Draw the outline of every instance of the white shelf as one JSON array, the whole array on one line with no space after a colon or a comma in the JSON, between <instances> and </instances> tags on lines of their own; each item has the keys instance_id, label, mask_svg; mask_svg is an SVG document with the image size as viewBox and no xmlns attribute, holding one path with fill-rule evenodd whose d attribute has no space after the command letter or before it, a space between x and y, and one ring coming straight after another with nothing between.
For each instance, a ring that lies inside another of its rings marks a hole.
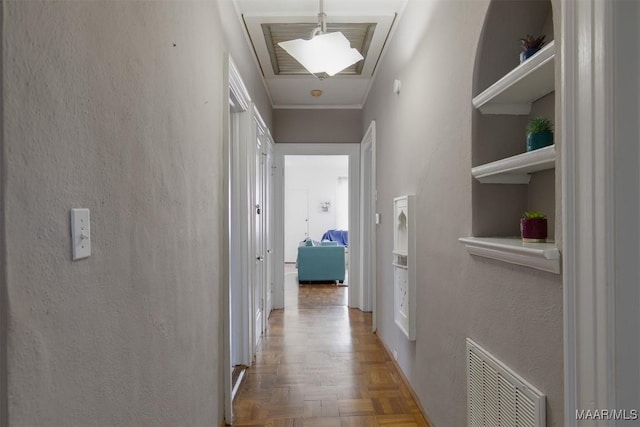
<instances>
[{"instance_id":1,"label":"white shelf","mask_svg":"<svg viewBox=\"0 0 640 427\"><path fill-rule=\"evenodd\" d=\"M530 174L539 171L555 168L556 152L555 145L546 147L489 163L472 168L472 176L482 183L507 184L528 184L531 178Z\"/></svg>"},{"instance_id":2,"label":"white shelf","mask_svg":"<svg viewBox=\"0 0 640 427\"><path fill-rule=\"evenodd\" d=\"M519 237L507 238L489 238L469 237L458 239L463 243L470 254L494 259L514 264L525 266L558 274L560 273L560 252L554 243L524 243Z\"/></svg>"},{"instance_id":3,"label":"white shelf","mask_svg":"<svg viewBox=\"0 0 640 427\"><path fill-rule=\"evenodd\" d=\"M551 42L534 55L525 61L487 89L472 99L473 105L484 114L496 114L529 115L531 108L531 103L554 90L555 76L554 64L555 52L555 42Z\"/></svg>"}]
</instances>

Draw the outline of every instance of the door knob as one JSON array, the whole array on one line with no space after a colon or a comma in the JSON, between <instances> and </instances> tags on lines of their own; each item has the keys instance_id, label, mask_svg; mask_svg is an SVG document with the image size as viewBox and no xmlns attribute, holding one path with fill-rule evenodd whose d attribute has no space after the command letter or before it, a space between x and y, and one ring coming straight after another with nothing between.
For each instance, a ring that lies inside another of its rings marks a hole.
<instances>
[{"instance_id":1,"label":"door knob","mask_svg":"<svg viewBox=\"0 0 640 427\"><path fill-rule=\"evenodd\" d=\"M264 261L264 257L260 256L256 258L258 259L257 260L261 262Z\"/></svg>"}]
</instances>

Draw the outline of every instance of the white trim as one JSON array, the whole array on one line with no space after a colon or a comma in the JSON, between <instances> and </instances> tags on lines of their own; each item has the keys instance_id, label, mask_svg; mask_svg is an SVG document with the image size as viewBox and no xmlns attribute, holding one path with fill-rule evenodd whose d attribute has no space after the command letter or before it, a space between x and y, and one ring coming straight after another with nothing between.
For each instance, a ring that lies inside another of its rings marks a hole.
<instances>
[{"instance_id":1,"label":"white trim","mask_svg":"<svg viewBox=\"0 0 640 427\"><path fill-rule=\"evenodd\" d=\"M560 252L554 243L523 243L521 238L485 238L469 237L467 238L459 238L459 241L464 244L466 249L470 254L493 259L559 274L560 272Z\"/></svg>"},{"instance_id":2,"label":"white trim","mask_svg":"<svg viewBox=\"0 0 640 427\"><path fill-rule=\"evenodd\" d=\"M258 126L260 126L262 131L266 134L268 128L267 128L266 124L261 115L256 105L254 103L253 107L253 111L254 117Z\"/></svg>"},{"instance_id":3,"label":"white trim","mask_svg":"<svg viewBox=\"0 0 640 427\"><path fill-rule=\"evenodd\" d=\"M234 347L238 353L235 360L232 360L230 367L235 363L250 366L252 361L253 349L252 292L252 288L254 269L254 259L252 230L253 220L250 200L253 183L251 179L251 172L253 145L255 138L255 126L253 116L253 104L250 100L245 111L237 112L236 131L237 135L232 142L232 180L230 201L231 215L231 227L230 232L233 255L229 264L233 273L230 277L229 287L235 286L235 298L230 298L229 302L231 313L238 326L234 329L232 323L231 338L236 340Z\"/></svg>"},{"instance_id":4,"label":"white trim","mask_svg":"<svg viewBox=\"0 0 640 427\"><path fill-rule=\"evenodd\" d=\"M523 184L529 184L531 177L530 173L555 168L556 158L556 148L554 145L523 153L518 155L477 166L472 168L472 176L482 183Z\"/></svg>"},{"instance_id":5,"label":"white trim","mask_svg":"<svg viewBox=\"0 0 640 427\"><path fill-rule=\"evenodd\" d=\"M231 330L232 319L230 290L232 277L239 277L243 275L242 263L238 262L242 257L242 248L234 244L238 239L238 235L241 224L238 217L231 214L231 210L240 208L240 189L242 185L242 163L239 159L241 150L242 131L245 126L239 124L234 133L232 129L231 108L236 113L248 116L251 100L235 64L230 56L226 54L223 75L224 87L228 89L224 92L223 123L223 196L221 205L223 226L221 263L222 269L222 297L220 302L222 315L223 363L223 376L224 416L228 424L233 423L232 361L231 335L235 333Z\"/></svg>"},{"instance_id":6,"label":"white trim","mask_svg":"<svg viewBox=\"0 0 640 427\"><path fill-rule=\"evenodd\" d=\"M472 102L475 108L479 109L484 114L507 114L526 115L530 112L532 102L549 93L554 91L554 76L555 42L551 41L537 53L522 63L477 96L473 98Z\"/></svg>"},{"instance_id":7,"label":"white trim","mask_svg":"<svg viewBox=\"0 0 640 427\"><path fill-rule=\"evenodd\" d=\"M368 276L368 283L364 283L361 304L363 311L373 311L372 328L374 333L376 329L376 318L375 314L376 298L376 226L375 222L377 189L376 184L376 134L375 121L372 120L361 142L360 159L360 190L360 218L361 230L360 234L361 262L361 276L363 283ZM370 193L365 195L365 184L368 180Z\"/></svg>"},{"instance_id":8,"label":"white trim","mask_svg":"<svg viewBox=\"0 0 640 427\"><path fill-rule=\"evenodd\" d=\"M269 317L273 308L273 293L275 265L273 252L273 242L275 230L274 223L274 202L275 198L274 191L274 144L270 130L266 128L264 139L265 169L265 183L264 192L265 196L263 201L265 217L265 248L266 252L265 257L266 272L265 295L265 310L263 330L267 331Z\"/></svg>"},{"instance_id":9,"label":"white trim","mask_svg":"<svg viewBox=\"0 0 640 427\"><path fill-rule=\"evenodd\" d=\"M358 303L361 291L360 286L360 254L359 247L360 239L359 210L359 180L351 177L360 177L360 143L275 143L275 194L276 198L275 207L276 228L274 242L276 270L274 293L274 308L284 308L284 155L349 155L349 239L350 243L349 252L348 280L349 286L349 306L361 308Z\"/></svg>"},{"instance_id":10,"label":"white trim","mask_svg":"<svg viewBox=\"0 0 640 427\"><path fill-rule=\"evenodd\" d=\"M615 326L615 366L616 374L614 396L615 406L619 408L628 408L637 407L640 400L640 328L640 263L640 224L638 220L640 216L640 147L638 143L640 139L640 63L640 29L638 25L640 18L640 2L616 1L613 8L614 47L615 145L615 241L614 250L616 259L615 282L615 318L611 320Z\"/></svg>"},{"instance_id":11,"label":"white trim","mask_svg":"<svg viewBox=\"0 0 640 427\"><path fill-rule=\"evenodd\" d=\"M260 303L262 291L262 282L259 278L260 267L257 258L258 257L256 215L257 191L257 158L261 149L261 134L263 130L262 125L263 121L256 106L252 102L251 109L252 114L246 146L247 178L247 203L244 217L248 225L248 243L249 247L247 268L250 272L248 286L250 298L250 318L251 342L250 347L251 361L255 355L262 332L261 323L262 308Z\"/></svg>"},{"instance_id":12,"label":"white trim","mask_svg":"<svg viewBox=\"0 0 640 427\"><path fill-rule=\"evenodd\" d=\"M613 225L613 160L612 35L612 3L598 0L563 0L562 5L562 52L561 56L562 102L562 130L564 134L561 145L563 212L563 236L565 375L565 426L577 426L575 410L615 408L612 382L614 378L613 284L614 260L612 247ZM602 420L593 420L592 427L613 425Z\"/></svg>"},{"instance_id":13,"label":"white trim","mask_svg":"<svg viewBox=\"0 0 640 427\"><path fill-rule=\"evenodd\" d=\"M251 101L248 91L240 75L234 62L231 57L227 55L227 66L228 80L229 98L233 100L234 104L237 104L239 111L245 111L249 109L249 104Z\"/></svg>"}]
</instances>

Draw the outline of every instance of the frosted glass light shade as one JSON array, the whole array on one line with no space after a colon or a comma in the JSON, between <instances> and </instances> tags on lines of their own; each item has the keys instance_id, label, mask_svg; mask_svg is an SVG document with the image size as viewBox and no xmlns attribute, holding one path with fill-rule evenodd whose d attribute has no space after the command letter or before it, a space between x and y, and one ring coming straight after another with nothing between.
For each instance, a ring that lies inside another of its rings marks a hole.
<instances>
[{"instance_id":1,"label":"frosted glass light shade","mask_svg":"<svg viewBox=\"0 0 640 427\"><path fill-rule=\"evenodd\" d=\"M325 73L332 76L364 58L355 48L351 48L349 41L340 31L315 36L310 40L298 39L277 43L282 48L299 62L312 74Z\"/></svg>"}]
</instances>

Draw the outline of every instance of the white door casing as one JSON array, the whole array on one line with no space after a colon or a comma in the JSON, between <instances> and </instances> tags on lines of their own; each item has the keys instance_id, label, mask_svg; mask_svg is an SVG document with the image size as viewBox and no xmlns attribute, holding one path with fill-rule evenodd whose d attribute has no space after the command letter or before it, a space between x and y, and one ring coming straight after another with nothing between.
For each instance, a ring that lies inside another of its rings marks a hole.
<instances>
[{"instance_id":1,"label":"white door casing","mask_svg":"<svg viewBox=\"0 0 640 427\"><path fill-rule=\"evenodd\" d=\"M262 333L264 296L264 265L263 216L263 192L262 194L263 180L264 160L262 157L262 139L261 130L258 126L258 131L256 136L254 156L254 183L252 204L253 214L253 245L255 258L252 285L253 318L252 321L254 326L253 333L253 350L252 355L254 355Z\"/></svg>"},{"instance_id":2,"label":"white door casing","mask_svg":"<svg viewBox=\"0 0 640 427\"><path fill-rule=\"evenodd\" d=\"M237 364L249 364L251 356L250 349L250 334L248 286L248 223L242 220L246 205L248 185L246 173L246 148L252 120L251 99L232 59L227 55L224 77L224 84L228 91L225 95L223 142L223 163L224 175L222 215L224 228L222 249L222 297L220 303L223 322L224 417L229 425L233 422L231 367Z\"/></svg>"},{"instance_id":3,"label":"white door casing","mask_svg":"<svg viewBox=\"0 0 640 427\"><path fill-rule=\"evenodd\" d=\"M288 143L284 144L275 144L275 209L275 225L274 254L276 268L273 300L275 309L284 308L284 222L284 155L349 155L349 177L360 177L360 143ZM350 260L348 268L349 284L348 290L350 307L362 308L360 304L361 298L360 261L360 179L349 179L349 256Z\"/></svg>"},{"instance_id":4,"label":"white door casing","mask_svg":"<svg viewBox=\"0 0 640 427\"><path fill-rule=\"evenodd\" d=\"M576 411L612 409L631 411L631 401L636 407L640 394L638 361L639 343L637 327L640 323L638 293L638 249L637 242L638 224L637 216L627 216L630 209L638 211L638 124L640 96L638 72L638 57L640 46L637 36L637 20L640 16L637 2L590 0L562 0L561 69L563 142L561 146L563 210L563 268L565 367L565 425L569 427L585 424L576 420ZM637 421L621 422L605 418L589 420L588 426L637 425ZM627 359L623 354L629 355L635 346L635 356ZM635 303L629 304L629 297L636 298Z\"/></svg>"},{"instance_id":5,"label":"white door casing","mask_svg":"<svg viewBox=\"0 0 640 427\"><path fill-rule=\"evenodd\" d=\"M250 181L253 185L250 192L250 206L251 216L250 220L252 229L251 236L251 242L253 261L251 288L252 314L252 357L254 356L261 337L266 327L265 305L267 286L267 270L265 262L267 257L265 211L264 203L266 182L267 183L265 166L267 130L266 125L254 105L254 135L249 169L251 173Z\"/></svg>"},{"instance_id":6,"label":"white door casing","mask_svg":"<svg viewBox=\"0 0 640 427\"><path fill-rule=\"evenodd\" d=\"M273 143L268 128L265 134L264 151L264 162L265 160L263 194L264 212L263 216L264 226L265 260L265 314L263 317L263 332L267 329L269 316L273 308L274 264L273 248L274 228L274 215L273 211L274 203L274 197L273 184L274 180L273 151Z\"/></svg>"},{"instance_id":7,"label":"white door casing","mask_svg":"<svg viewBox=\"0 0 640 427\"><path fill-rule=\"evenodd\" d=\"M272 143L269 131L253 103L231 58L227 57L224 78L225 85L228 89L225 99L223 139L224 196L222 200L223 235L222 266L222 297L220 302L223 322L223 346L224 406L225 420L230 425L233 421L231 368L237 364L250 366L256 351L256 345L266 326L265 297L272 281L266 261L261 263L257 258L266 256L273 224L273 204L268 201L274 191L269 187L272 181L267 159L272 155ZM256 203L265 204L264 214L257 215Z\"/></svg>"},{"instance_id":8,"label":"white door casing","mask_svg":"<svg viewBox=\"0 0 640 427\"><path fill-rule=\"evenodd\" d=\"M376 157L375 144L376 140L375 121L372 121L361 143L361 167L360 184L361 192L360 196L361 228L360 236L361 242L361 281L367 285L363 287L361 306L364 311L373 311L373 331L376 331L375 303L376 299L376 203L377 199L376 180Z\"/></svg>"}]
</instances>

